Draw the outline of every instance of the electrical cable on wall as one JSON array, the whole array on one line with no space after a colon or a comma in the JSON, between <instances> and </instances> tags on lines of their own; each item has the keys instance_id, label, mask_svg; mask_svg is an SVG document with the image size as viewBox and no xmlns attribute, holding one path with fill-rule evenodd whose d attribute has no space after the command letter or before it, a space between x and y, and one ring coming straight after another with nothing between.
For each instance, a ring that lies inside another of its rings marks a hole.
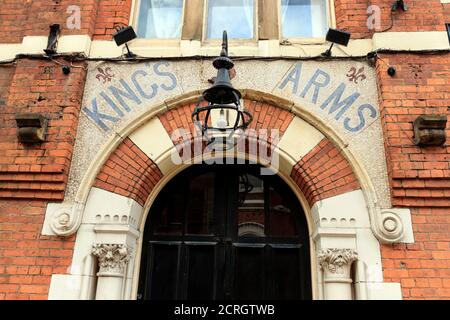
<instances>
[{"instance_id":1,"label":"electrical cable on wall","mask_svg":"<svg viewBox=\"0 0 450 320\"><path fill-rule=\"evenodd\" d=\"M51 57L45 54L20 54L12 59L0 61L0 66L3 65L13 64L22 59L45 60L52 61L58 64L55 59L60 58L72 62L106 62L129 63L136 63L150 61L155 61L163 59L170 61L183 61L188 59L201 60L213 59L213 57L204 55L169 57L146 57L138 56L131 58L129 58L122 56L110 58L111 57L89 57L81 53L68 53L66 54L56 54L51 56ZM414 50L396 50L381 48L363 55L322 57L321 55L305 57L298 57L288 56L284 57L280 56L276 57L256 56L239 56L233 57L233 60L238 61L247 61L256 59L265 61L294 60L306 61L310 60L317 61L346 60L360 59L363 60L371 60L374 55L378 55L379 53L394 54L402 54L406 53L419 54L438 54L448 52L450 52L450 49ZM71 65L71 66L85 69L85 67Z\"/></svg>"}]
</instances>

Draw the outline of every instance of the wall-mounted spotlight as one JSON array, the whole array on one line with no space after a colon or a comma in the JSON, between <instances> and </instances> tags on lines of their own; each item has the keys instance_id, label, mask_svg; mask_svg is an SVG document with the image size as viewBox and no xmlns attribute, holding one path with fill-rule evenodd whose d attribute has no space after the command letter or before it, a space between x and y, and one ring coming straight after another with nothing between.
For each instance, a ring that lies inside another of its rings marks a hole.
<instances>
[{"instance_id":1,"label":"wall-mounted spotlight","mask_svg":"<svg viewBox=\"0 0 450 320\"><path fill-rule=\"evenodd\" d=\"M50 26L50 30L48 38L47 48L43 51L48 55L53 55L57 53L56 49L57 47L58 38L60 33L60 25L58 24L54 24Z\"/></svg>"},{"instance_id":2,"label":"wall-mounted spotlight","mask_svg":"<svg viewBox=\"0 0 450 320\"><path fill-rule=\"evenodd\" d=\"M127 43L132 40L136 38L137 38L137 36L132 26L126 26L128 27L124 27L120 28L120 27L116 28L117 32L113 35L113 37L118 47L124 44L128 52L125 56L128 58L132 58L136 57L136 55L130 51L130 50Z\"/></svg>"},{"instance_id":3,"label":"wall-mounted spotlight","mask_svg":"<svg viewBox=\"0 0 450 320\"><path fill-rule=\"evenodd\" d=\"M405 0L396 0L396 1L392 6L391 8L392 12L395 12L399 10L405 11L404 12L408 10L408 7L404 1Z\"/></svg>"},{"instance_id":4,"label":"wall-mounted spotlight","mask_svg":"<svg viewBox=\"0 0 450 320\"><path fill-rule=\"evenodd\" d=\"M342 46L347 46L350 40L351 34L347 32L340 30L336 29L332 29L330 28L326 36L326 41L331 42L332 42L331 46L330 47L326 52L322 53L322 56L327 57L331 57L331 52L334 45L335 44L344 45Z\"/></svg>"}]
</instances>

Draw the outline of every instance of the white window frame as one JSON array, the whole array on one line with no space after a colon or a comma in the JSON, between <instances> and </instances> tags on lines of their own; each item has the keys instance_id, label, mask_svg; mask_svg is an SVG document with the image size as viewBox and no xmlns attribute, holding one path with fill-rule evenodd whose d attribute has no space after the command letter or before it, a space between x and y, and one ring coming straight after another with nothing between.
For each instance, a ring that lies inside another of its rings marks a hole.
<instances>
[{"instance_id":1,"label":"white window frame","mask_svg":"<svg viewBox=\"0 0 450 320\"><path fill-rule=\"evenodd\" d=\"M303 38L305 37L285 38L283 36L282 13L281 6L281 0L277 0L278 12L279 39L280 41L287 40L292 43L297 44L323 44L326 42L325 37L315 38ZM330 28L335 28L336 24L335 13L334 0L322 0L326 2L326 10L328 26Z\"/></svg>"},{"instance_id":2,"label":"white window frame","mask_svg":"<svg viewBox=\"0 0 450 320\"><path fill-rule=\"evenodd\" d=\"M258 0L253 0L254 4L253 13L253 38L237 39L228 38L228 42L234 45L249 45L253 44L253 45L257 46L258 41L259 37L258 20ZM207 39L208 16L209 0L204 0L203 24L202 33L202 45L208 46L209 45L216 45L222 42L222 39Z\"/></svg>"}]
</instances>

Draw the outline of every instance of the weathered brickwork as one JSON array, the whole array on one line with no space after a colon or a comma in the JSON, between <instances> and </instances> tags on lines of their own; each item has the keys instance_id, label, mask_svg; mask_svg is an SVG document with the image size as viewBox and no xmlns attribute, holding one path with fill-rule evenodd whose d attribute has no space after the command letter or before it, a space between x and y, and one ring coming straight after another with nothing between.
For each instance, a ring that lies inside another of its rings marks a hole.
<instances>
[{"instance_id":1,"label":"weathered brickwork","mask_svg":"<svg viewBox=\"0 0 450 320\"><path fill-rule=\"evenodd\" d=\"M430 31L444 31L446 21L448 24L448 13L444 10L440 0L411 0L407 1L408 9L407 13L400 10L396 12L390 11L394 0L334 0L335 6L336 23L338 28L352 33L352 39L372 38L373 33L386 31L397 32ZM374 16L378 9L367 10L371 6L376 6L380 9L381 17L379 21L379 26L368 30L368 22L375 23Z\"/></svg>"},{"instance_id":2,"label":"weathered brickwork","mask_svg":"<svg viewBox=\"0 0 450 320\"><path fill-rule=\"evenodd\" d=\"M407 54L400 55L380 55L384 62L380 62L378 66L380 104L383 127L386 135L385 140L386 151L389 158L388 165L392 186L393 204L397 206L416 207L450 207L450 149L447 142L444 146L422 148L414 145L413 138L414 134L412 122L420 115L427 114L449 114L450 89L450 54L425 55ZM386 63L397 67L397 75L393 78L386 74ZM450 125L449 121L446 132L448 137Z\"/></svg>"},{"instance_id":3,"label":"weathered brickwork","mask_svg":"<svg viewBox=\"0 0 450 320\"><path fill-rule=\"evenodd\" d=\"M294 167L291 174L292 178L302 191L311 207L318 201L324 199L355 190L359 189L360 185L347 160L342 155L338 149L327 139L323 139L319 144L299 161Z\"/></svg>"},{"instance_id":4,"label":"weathered brickwork","mask_svg":"<svg viewBox=\"0 0 450 320\"><path fill-rule=\"evenodd\" d=\"M12 0L5 0L1 2L2 9L0 12L0 43L18 43L22 42L24 31L24 25L27 19L28 15L28 9L30 1Z\"/></svg>"},{"instance_id":5,"label":"weathered brickwork","mask_svg":"<svg viewBox=\"0 0 450 320\"><path fill-rule=\"evenodd\" d=\"M52 274L67 274L72 259L75 237L64 238L41 236L47 202L59 202L63 200L76 134L86 71L82 68L73 68L70 75L63 75L61 67L52 62L22 59L14 66L0 66L0 106L2 113L0 120L0 299L46 299ZM15 117L16 113L42 113L50 119L47 140L44 144L26 145L18 143Z\"/></svg>"},{"instance_id":6,"label":"weathered brickwork","mask_svg":"<svg viewBox=\"0 0 450 320\"><path fill-rule=\"evenodd\" d=\"M18 62L12 78L6 105L2 107L2 124L0 131L0 198L10 198L63 200L77 128L86 71L81 68L73 68L70 75L64 75L60 67L53 62L35 61L25 59ZM17 126L15 118L17 113L39 113L45 115L49 120L49 125L46 143L29 145L18 142L17 133ZM1 67L0 71L9 69Z\"/></svg>"},{"instance_id":7,"label":"weathered brickwork","mask_svg":"<svg viewBox=\"0 0 450 320\"><path fill-rule=\"evenodd\" d=\"M123 26L129 24L132 2L131 0L99 0L98 3L99 3L98 16L96 21L95 26L94 40L112 40L112 35L116 32L115 25Z\"/></svg>"},{"instance_id":8,"label":"weathered brickwork","mask_svg":"<svg viewBox=\"0 0 450 320\"><path fill-rule=\"evenodd\" d=\"M450 150L448 139L450 131L450 123L447 124L447 141L444 146L420 148L413 144L413 122L416 117L423 114L440 114L449 115L450 95L450 55L444 53L431 55L406 54L380 55L384 62L397 67L397 76L390 78L386 72L386 64L381 62L378 66L379 90L382 121L385 137L385 144L393 202L393 206L411 208L415 243L411 245L403 245L383 246L382 251L384 274L387 280L402 283L403 294L405 298L417 299L428 298L450 299Z\"/></svg>"},{"instance_id":9,"label":"weathered brickwork","mask_svg":"<svg viewBox=\"0 0 450 320\"><path fill-rule=\"evenodd\" d=\"M59 0L37 1L9 0L4 0L2 3L2 9L0 13L0 43L21 43L24 36L47 36L49 33L49 26L53 24L59 24L61 28L61 35L81 35L79 34L93 36L98 9L99 4L99 0ZM80 20L72 18L79 14ZM80 21L79 26L76 22Z\"/></svg>"},{"instance_id":10,"label":"weathered brickwork","mask_svg":"<svg viewBox=\"0 0 450 320\"><path fill-rule=\"evenodd\" d=\"M46 299L48 292L52 274L67 274L72 260L75 237L63 238L43 236L41 234L46 207L46 202L37 200L22 201L18 200L0 200L0 299L16 300L41 299Z\"/></svg>"},{"instance_id":11,"label":"weathered brickwork","mask_svg":"<svg viewBox=\"0 0 450 320\"><path fill-rule=\"evenodd\" d=\"M412 216L415 244L382 246L382 257L385 281L400 282L402 286L402 291L404 299L450 299L450 216L448 208L414 208L412 211Z\"/></svg>"},{"instance_id":12,"label":"weathered brickwork","mask_svg":"<svg viewBox=\"0 0 450 320\"><path fill-rule=\"evenodd\" d=\"M146 154L139 149L128 137L121 144L109 158L98 175L94 186L133 199L143 206L152 190L162 177L162 173L159 169Z\"/></svg>"}]
</instances>

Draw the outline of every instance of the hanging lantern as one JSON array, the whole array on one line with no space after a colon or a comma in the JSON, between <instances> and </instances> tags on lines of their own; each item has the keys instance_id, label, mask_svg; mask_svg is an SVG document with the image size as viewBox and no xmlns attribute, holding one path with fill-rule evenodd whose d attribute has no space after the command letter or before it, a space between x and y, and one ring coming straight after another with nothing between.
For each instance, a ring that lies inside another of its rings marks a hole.
<instances>
[{"instance_id":1,"label":"hanging lantern","mask_svg":"<svg viewBox=\"0 0 450 320\"><path fill-rule=\"evenodd\" d=\"M213 65L218 71L218 73L213 86L203 92L202 98L208 102L207 106L200 106L200 100L192 114L192 118L196 127L207 141L208 145L215 144L216 150L221 147L229 149L235 146L240 137L243 137L245 129L249 126L253 119L252 114L246 110L241 104L241 93L233 87L230 81L230 70L234 67L234 63L228 56L228 43L226 30L223 34L222 50L219 57L214 60Z\"/></svg>"}]
</instances>

